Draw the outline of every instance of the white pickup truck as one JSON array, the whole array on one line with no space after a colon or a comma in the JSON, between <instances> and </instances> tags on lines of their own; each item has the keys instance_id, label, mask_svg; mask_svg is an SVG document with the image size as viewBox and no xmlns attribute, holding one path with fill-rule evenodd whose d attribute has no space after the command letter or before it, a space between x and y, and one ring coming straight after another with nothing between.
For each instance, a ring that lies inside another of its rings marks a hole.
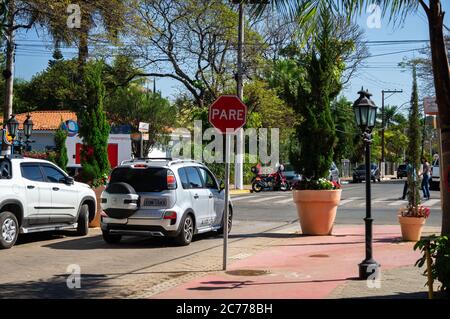
<instances>
[{"instance_id":1,"label":"white pickup truck","mask_svg":"<svg viewBox=\"0 0 450 319\"><path fill-rule=\"evenodd\" d=\"M89 223L95 216L96 210L96 197L94 192L88 185L76 182L58 167L52 163L47 161L27 158L16 155L12 156L0 157L0 249L11 248L15 243L20 233L25 233L74 229L79 236L87 235Z\"/></svg>"}]
</instances>

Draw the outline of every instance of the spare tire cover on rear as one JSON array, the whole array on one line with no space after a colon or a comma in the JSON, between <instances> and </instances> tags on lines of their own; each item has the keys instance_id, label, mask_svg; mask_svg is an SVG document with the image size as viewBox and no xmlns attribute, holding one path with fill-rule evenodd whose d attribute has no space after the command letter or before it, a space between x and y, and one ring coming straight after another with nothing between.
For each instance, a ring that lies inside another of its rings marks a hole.
<instances>
[{"instance_id":1,"label":"spare tire cover on rear","mask_svg":"<svg viewBox=\"0 0 450 319\"><path fill-rule=\"evenodd\" d=\"M126 183L121 182L117 183L110 184L106 187L105 191L110 194L136 194L136 192L134 188L130 185Z\"/></svg>"},{"instance_id":2,"label":"spare tire cover on rear","mask_svg":"<svg viewBox=\"0 0 450 319\"><path fill-rule=\"evenodd\" d=\"M121 182L117 183L114 183L107 186L105 190L108 194L112 194L123 195L130 194L137 195L135 189L130 185L126 183ZM121 207L109 207L103 210L110 217L116 219L124 219L129 217L133 215L136 211L138 207L128 209Z\"/></svg>"}]
</instances>

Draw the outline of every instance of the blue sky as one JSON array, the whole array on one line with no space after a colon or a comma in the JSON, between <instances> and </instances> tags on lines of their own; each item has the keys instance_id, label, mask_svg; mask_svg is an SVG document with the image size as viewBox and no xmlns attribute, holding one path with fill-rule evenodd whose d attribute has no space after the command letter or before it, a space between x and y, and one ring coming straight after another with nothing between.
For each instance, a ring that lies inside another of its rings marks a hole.
<instances>
[{"instance_id":1,"label":"blue sky","mask_svg":"<svg viewBox=\"0 0 450 319\"><path fill-rule=\"evenodd\" d=\"M418 51L411 51L429 45L425 41L415 43L383 45L369 44L370 55L384 55L370 58L365 62L369 68L360 70L358 75L353 78L348 86L343 90L342 94L352 101L358 97L357 92L362 86L373 94L373 98L377 105L381 107L381 90L394 89L403 90L403 93L394 94L386 99L384 103L399 106L409 101L411 93L411 72L404 72L396 65L405 58L411 58L419 56ZM24 34L20 34L17 38L18 46L16 56L16 64L15 77L29 79L35 74L45 69L52 53L51 39L42 34L38 35L36 30L31 30ZM417 14L408 16L402 25L394 27L387 19L382 19L381 28L368 28L367 23L368 14L362 14L356 22L365 30L365 37L367 41L429 40L428 26L425 14L421 8ZM165 97L173 98L182 88L178 83L168 79L157 79L157 87ZM450 1L442 1L444 8L448 13L446 17L446 24L450 26ZM64 57L69 58L76 56L76 50L72 48L63 49ZM420 96L426 96L430 92L420 92ZM410 51L391 54L400 51Z\"/></svg>"}]
</instances>

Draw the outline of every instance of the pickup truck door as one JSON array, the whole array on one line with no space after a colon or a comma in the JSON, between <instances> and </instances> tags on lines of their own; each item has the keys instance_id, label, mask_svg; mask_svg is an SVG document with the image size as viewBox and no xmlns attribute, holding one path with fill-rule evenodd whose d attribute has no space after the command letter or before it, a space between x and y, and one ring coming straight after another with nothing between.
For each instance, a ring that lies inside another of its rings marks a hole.
<instances>
[{"instance_id":1,"label":"pickup truck door","mask_svg":"<svg viewBox=\"0 0 450 319\"><path fill-rule=\"evenodd\" d=\"M46 184L39 163L25 163L21 165L21 172L25 189L26 201L24 218L29 225L44 225L49 223L49 211L41 208L45 201L51 202L51 193L46 193L45 188Z\"/></svg>"},{"instance_id":2,"label":"pickup truck door","mask_svg":"<svg viewBox=\"0 0 450 319\"><path fill-rule=\"evenodd\" d=\"M78 201L78 193L75 185L68 185L65 183L66 175L56 167L50 164L41 164L42 169L48 188L51 192L50 219L51 224L60 223L71 223L75 221L78 209L77 205Z\"/></svg>"}]
</instances>

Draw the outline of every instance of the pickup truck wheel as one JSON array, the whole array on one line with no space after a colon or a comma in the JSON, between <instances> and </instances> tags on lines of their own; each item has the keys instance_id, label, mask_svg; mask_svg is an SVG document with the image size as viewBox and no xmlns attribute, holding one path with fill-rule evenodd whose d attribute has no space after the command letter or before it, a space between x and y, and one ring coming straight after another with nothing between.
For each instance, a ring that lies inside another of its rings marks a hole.
<instances>
[{"instance_id":1,"label":"pickup truck wheel","mask_svg":"<svg viewBox=\"0 0 450 319\"><path fill-rule=\"evenodd\" d=\"M88 234L89 228L89 209L87 204L83 204L81 208L77 223L78 223L76 234L79 236L85 236Z\"/></svg>"},{"instance_id":2,"label":"pickup truck wheel","mask_svg":"<svg viewBox=\"0 0 450 319\"><path fill-rule=\"evenodd\" d=\"M187 214L181 223L181 230L179 234L175 238L176 243L181 246L186 246L190 244L193 238L195 227L194 225L194 221L191 215Z\"/></svg>"},{"instance_id":3,"label":"pickup truck wheel","mask_svg":"<svg viewBox=\"0 0 450 319\"><path fill-rule=\"evenodd\" d=\"M105 242L109 244L116 244L120 242L122 238L122 235L112 234L111 235L109 231L102 230L102 235Z\"/></svg>"},{"instance_id":4,"label":"pickup truck wheel","mask_svg":"<svg viewBox=\"0 0 450 319\"><path fill-rule=\"evenodd\" d=\"M12 247L15 243L17 239L19 231L19 224L15 215L10 212L5 211L0 213L0 249L8 249Z\"/></svg>"}]
</instances>

